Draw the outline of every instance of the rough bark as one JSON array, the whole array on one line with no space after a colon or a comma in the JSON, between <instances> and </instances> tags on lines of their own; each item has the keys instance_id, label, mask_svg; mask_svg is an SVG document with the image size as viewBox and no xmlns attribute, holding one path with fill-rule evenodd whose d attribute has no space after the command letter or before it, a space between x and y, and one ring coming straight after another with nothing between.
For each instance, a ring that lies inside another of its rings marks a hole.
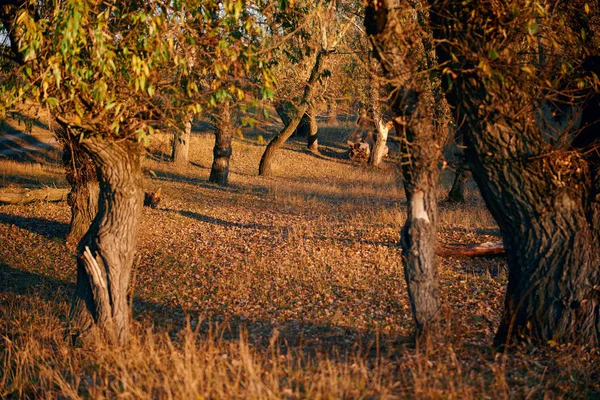
<instances>
[{"instance_id":1,"label":"rough bark","mask_svg":"<svg viewBox=\"0 0 600 400\"><path fill-rule=\"evenodd\" d=\"M426 337L435 332L438 324L440 306L436 248L437 244L437 202L435 189L439 173L437 164L441 154L439 149L440 131L433 124L432 97L427 80L423 78L421 71L422 58L426 56L425 51L412 51L410 56L404 57L397 49L397 44L402 42L403 17L400 9L392 2L368 1L365 12L365 25L374 47L374 53L381 63L384 74L394 87L394 95L390 102L390 107L395 116L394 123L397 132L405 137L401 148L404 185L408 203L408 215L401 233L402 256L410 301L418 337ZM418 78L406 79L409 74Z\"/></svg>"},{"instance_id":2,"label":"rough bark","mask_svg":"<svg viewBox=\"0 0 600 400\"><path fill-rule=\"evenodd\" d=\"M93 322L104 331L111 342L122 344L127 341L129 330L129 311L127 303L127 294L137 237L138 226L143 202L141 163L143 147L140 143L125 141L116 143L105 141L99 138L88 138L81 143L91 156L97 168L100 185L99 207L98 212L88 231L79 243L77 265L77 282L70 315L71 324L77 333L85 332Z\"/></svg>"},{"instance_id":3,"label":"rough bark","mask_svg":"<svg viewBox=\"0 0 600 400\"><path fill-rule=\"evenodd\" d=\"M332 51L321 50L317 55L308 80L305 87L300 105L297 108L296 115L294 115L289 124L285 126L283 130L270 141L261 159L259 167L259 175L264 176L268 176L272 174L272 160L278 149L286 142L296 129L303 115L307 112L310 102L313 98L315 93L318 79L322 71L325 60Z\"/></svg>"},{"instance_id":4,"label":"rough bark","mask_svg":"<svg viewBox=\"0 0 600 400\"><path fill-rule=\"evenodd\" d=\"M96 168L93 162L71 131L67 136L69 139L64 141L63 148L63 164L65 168L67 180L71 187L67 200L71 210L71 217L69 233L67 237L67 243L72 244L77 244L88 230L97 213L98 209L99 186L97 176Z\"/></svg>"},{"instance_id":5,"label":"rough bark","mask_svg":"<svg viewBox=\"0 0 600 400\"><path fill-rule=\"evenodd\" d=\"M448 197L448 201L452 203L464 203L465 199L465 185L467 181L471 175L471 172L467 164L463 160L460 164L456 171L455 178L452 186L449 192Z\"/></svg>"},{"instance_id":6,"label":"rough bark","mask_svg":"<svg viewBox=\"0 0 600 400\"><path fill-rule=\"evenodd\" d=\"M600 345L600 308L598 298L600 291L600 199L598 172L598 152L562 151L554 148L538 125L529 123L538 113L527 92L494 91L494 97L488 95L489 85L494 89L495 82L488 82L471 67L477 63L473 52L463 53L453 47L455 43L466 43L470 34L485 39L487 34L494 34L494 30L469 32L479 28L474 24L463 30L455 26L450 30L448 21L465 21L481 12L476 3L448 5L445 1L430 0L432 25L435 37L440 40L437 46L438 58L456 73L451 79L444 79L447 98L457 117L466 128L464 132L466 155L485 202L501 229L508 258L509 278L502 319L494 341L501 346L516 338L526 338L535 340L579 343L594 346ZM592 118L598 122L598 114ZM511 110L522 110L517 114Z\"/></svg>"},{"instance_id":7,"label":"rough bark","mask_svg":"<svg viewBox=\"0 0 600 400\"><path fill-rule=\"evenodd\" d=\"M178 130L174 133L172 152L172 160L175 165L186 165L189 161L189 152L191 135L192 121L192 117L190 116L185 120L183 133Z\"/></svg>"},{"instance_id":8,"label":"rough bark","mask_svg":"<svg viewBox=\"0 0 600 400\"><path fill-rule=\"evenodd\" d=\"M215 143L213 151L213 161L209 181L224 186L228 185L229 167L229 163L232 152L233 128L231 122L229 102L225 102L219 105L218 114L214 117L215 135Z\"/></svg>"}]
</instances>

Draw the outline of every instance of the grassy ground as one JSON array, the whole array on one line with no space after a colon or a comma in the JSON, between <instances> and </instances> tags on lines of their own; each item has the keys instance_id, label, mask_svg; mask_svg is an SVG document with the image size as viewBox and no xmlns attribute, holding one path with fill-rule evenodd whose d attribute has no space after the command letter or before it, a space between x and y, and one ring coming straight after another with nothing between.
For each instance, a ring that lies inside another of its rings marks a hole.
<instances>
[{"instance_id":1,"label":"grassy ground","mask_svg":"<svg viewBox=\"0 0 600 400\"><path fill-rule=\"evenodd\" d=\"M424 350L411 346L412 322L397 242L405 211L404 196L391 161L378 170L351 163L344 158L345 142L352 134L352 127L323 128L322 157L305 152L301 143L292 141L277 157L274 178L257 177L257 166L264 147L258 133L248 132L234 142L230 187L224 188L207 183L212 154L212 135L198 132L192 138L191 165L178 169L162 161L169 148L169 137L156 136L144 166L147 191L161 187L163 199L158 209L144 209L132 284L133 340L125 349L112 348L93 336L74 347L66 336L66 320L75 278L74 253L63 245L70 213L66 203L0 207L0 398L333 398L600 398L600 356L597 350L565 345L540 349L524 345L502 356L489 347L499 319L507 276L505 258L439 260L445 341ZM498 229L472 186L465 206L440 206L440 241L455 243L498 240ZM56 156L37 162L0 160L0 186L65 185ZM440 184L440 197L447 191L453 173L445 171Z\"/></svg>"}]
</instances>

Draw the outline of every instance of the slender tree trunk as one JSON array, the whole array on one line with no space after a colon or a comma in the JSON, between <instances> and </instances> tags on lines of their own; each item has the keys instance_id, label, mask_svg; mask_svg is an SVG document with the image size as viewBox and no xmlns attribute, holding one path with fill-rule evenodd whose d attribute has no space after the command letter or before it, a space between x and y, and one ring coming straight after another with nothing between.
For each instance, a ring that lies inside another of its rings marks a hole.
<instances>
[{"instance_id":1,"label":"slender tree trunk","mask_svg":"<svg viewBox=\"0 0 600 400\"><path fill-rule=\"evenodd\" d=\"M376 127L377 125L375 140L373 144L373 148L370 155L369 164L375 167L379 167L383 159L387 152L387 142L388 134L390 129L389 125L384 123L380 117L376 122Z\"/></svg>"},{"instance_id":2,"label":"slender tree trunk","mask_svg":"<svg viewBox=\"0 0 600 400\"><path fill-rule=\"evenodd\" d=\"M228 185L229 163L232 152L233 128L231 122L229 102L224 102L219 106L218 115L214 118L215 132L215 143L213 151L213 161L209 181L224 186Z\"/></svg>"},{"instance_id":3,"label":"slender tree trunk","mask_svg":"<svg viewBox=\"0 0 600 400\"><path fill-rule=\"evenodd\" d=\"M189 152L191 135L192 121L192 117L188 116L185 121L184 128L183 132L176 131L174 134L172 150L172 159L175 165L186 165L189 161Z\"/></svg>"},{"instance_id":4,"label":"slender tree trunk","mask_svg":"<svg viewBox=\"0 0 600 400\"><path fill-rule=\"evenodd\" d=\"M292 119L289 125L285 126L283 130L270 141L261 159L259 167L259 175L264 176L268 176L272 174L272 160L277 151L293 133L299 124L301 119L308 110L308 105L314 96L318 79L321 73L326 58L332 52L321 50L317 55L311 73L304 90L300 106L297 109L297 113Z\"/></svg>"},{"instance_id":5,"label":"slender tree trunk","mask_svg":"<svg viewBox=\"0 0 600 400\"><path fill-rule=\"evenodd\" d=\"M129 314L127 300L127 293L137 238L138 227L143 201L141 162L144 147L138 142L110 142L97 138L89 138L82 142L97 166L100 185L99 210L89 230L79 243L77 266L77 283L70 315L71 324L80 332L87 330L93 322L104 331L111 342L122 344L127 341L129 330Z\"/></svg>"},{"instance_id":6,"label":"slender tree trunk","mask_svg":"<svg viewBox=\"0 0 600 400\"><path fill-rule=\"evenodd\" d=\"M309 121L309 130L307 138L307 146L310 151L314 153L319 153L318 138L318 125L316 115L316 108L313 102L311 105L307 114Z\"/></svg>"},{"instance_id":7,"label":"slender tree trunk","mask_svg":"<svg viewBox=\"0 0 600 400\"><path fill-rule=\"evenodd\" d=\"M465 199L465 185L468 179L471 175L471 172L465 160L463 160L458 167L456 171L455 178L451 189L448 195L448 201L455 203L464 203Z\"/></svg>"},{"instance_id":8,"label":"slender tree trunk","mask_svg":"<svg viewBox=\"0 0 600 400\"><path fill-rule=\"evenodd\" d=\"M274 107L284 126L288 126L291 122L293 118L297 113L296 107L292 103L288 101L281 101L276 103Z\"/></svg>"},{"instance_id":9,"label":"slender tree trunk","mask_svg":"<svg viewBox=\"0 0 600 400\"><path fill-rule=\"evenodd\" d=\"M480 11L474 8L476 3L449 6L445 1L430 0L433 32L438 41L437 52L440 60L448 69L459 72L452 79L444 78L447 99L464 127L465 153L484 199L501 230L508 258L509 275L503 315L494 343L501 346L516 338L536 339L544 343L548 341L579 343L594 346L600 345L600 245L600 180L598 176L599 157L597 152L564 151L553 148L540 127L530 123L538 111L526 93L510 93L505 87L489 96L486 81L471 66L478 61L468 58L476 54L476 49L464 54L451 47L456 43L465 43L473 37L487 37L481 30L474 33L468 29L481 29L474 25L464 29L453 25L451 30L447 21L466 21ZM497 82L492 81L490 91L495 89ZM511 110L522 110L516 115ZM597 112L593 119L598 122Z\"/></svg>"},{"instance_id":10,"label":"slender tree trunk","mask_svg":"<svg viewBox=\"0 0 600 400\"><path fill-rule=\"evenodd\" d=\"M375 56L379 58L384 74L394 87L395 96L391 100L390 108L395 115L394 124L397 132L405 137L401 148L402 160L401 164L408 205L408 215L401 233L402 257L409 296L418 338L425 338L436 333L438 324L440 307L437 262L437 209L436 188L439 172L437 165L440 158L440 142L442 138L441 130L433 124L433 97L428 80L423 77L422 64L427 52L416 48L410 50L411 54L404 56L396 46L403 41L396 35L402 35L404 16L401 10L391 4L372 1L367 2L365 13L365 27L373 43ZM409 74L412 79L405 79Z\"/></svg>"},{"instance_id":11,"label":"slender tree trunk","mask_svg":"<svg viewBox=\"0 0 600 400\"><path fill-rule=\"evenodd\" d=\"M72 244L77 244L88 230L98 211L98 207L99 187L95 165L89 156L82 147L80 143L70 133L67 137L73 137L73 139L63 141L63 163L66 173L66 178L71 187L67 200L71 210L71 217L69 233L67 237L67 243Z\"/></svg>"},{"instance_id":12,"label":"slender tree trunk","mask_svg":"<svg viewBox=\"0 0 600 400\"><path fill-rule=\"evenodd\" d=\"M306 138L310 135L311 125L311 115L309 114L310 110L309 106L309 111L303 115L294 133L294 136L302 138Z\"/></svg>"},{"instance_id":13,"label":"slender tree trunk","mask_svg":"<svg viewBox=\"0 0 600 400\"><path fill-rule=\"evenodd\" d=\"M337 126L338 124L337 105L335 101L331 100L327 102L327 121L328 125L333 126Z\"/></svg>"}]
</instances>

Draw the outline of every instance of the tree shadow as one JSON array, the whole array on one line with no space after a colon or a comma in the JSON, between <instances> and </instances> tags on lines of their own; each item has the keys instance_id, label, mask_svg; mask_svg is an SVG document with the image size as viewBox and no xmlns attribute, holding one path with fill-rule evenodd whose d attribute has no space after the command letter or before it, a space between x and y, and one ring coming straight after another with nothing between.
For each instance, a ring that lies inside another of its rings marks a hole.
<instances>
[{"instance_id":1,"label":"tree shadow","mask_svg":"<svg viewBox=\"0 0 600 400\"><path fill-rule=\"evenodd\" d=\"M17 128L11 123L4 121L0 127L0 155L0 159L7 159L20 162L39 163L57 163L60 159L60 149L53 145L40 141L36 137Z\"/></svg>"},{"instance_id":2,"label":"tree shadow","mask_svg":"<svg viewBox=\"0 0 600 400\"><path fill-rule=\"evenodd\" d=\"M189 323L192 328L203 334L216 331L220 340L235 341L246 335L249 343L259 349L266 349L272 346L272 338L277 336L280 350L284 353L289 350L297 351L296 356L312 356L325 353L331 359L343 361L350 355L359 352L366 357L375 358L387 353L388 357L394 358L402 356L402 349L413 348L413 337L406 336L381 334L373 330L363 330L350 326L338 325L334 323L316 323L294 320L290 320L277 323L271 321L248 319L244 315L216 316L209 320L203 319L200 310L186 310L179 306L172 306L134 296L132 303L133 318L141 323L152 325L155 332L168 332L174 339ZM36 297L45 302L64 302L69 303L75 290L75 283L33 272L20 270L0 262L0 294L12 294L32 297ZM67 316L61 315L61 319Z\"/></svg>"},{"instance_id":3,"label":"tree shadow","mask_svg":"<svg viewBox=\"0 0 600 400\"><path fill-rule=\"evenodd\" d=\"M162 209L164 211L177 213L185 217L195 219L201 222L222 226L232 228L266 230L273 228L260 224L252 223L244 224L246 223L233 222L224 220L217 218L212 217L201 214L195 212L184 210Z\"/></svg>"},{"instance_id":4,"label":"tree shadow","mask_svg":"<svg viewBox=\"0 0 600 400\"><path fill-rule=\"evenodd\" d=\"M19 228L24 229L51 239L58 239L65 240L69 231L69 224L44 219L18 216L2 213L0 213L0 223L6 225L13 225Z\"/></svg>"}]
</instances>

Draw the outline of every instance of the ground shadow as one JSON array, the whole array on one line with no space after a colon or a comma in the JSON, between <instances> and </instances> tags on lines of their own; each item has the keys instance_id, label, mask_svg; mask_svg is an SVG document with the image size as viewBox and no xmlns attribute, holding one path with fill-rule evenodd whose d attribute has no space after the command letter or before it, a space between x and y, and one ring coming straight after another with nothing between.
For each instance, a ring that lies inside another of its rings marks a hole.
<instances>
[{"instance_id":1,"label":"ground shadow","mask_svg":"<svg viewBox=\"0 0 600 400\"><path fill-rule=\"evenodd\" d=\"M342 361L350 355L358 352L368 357L377 357L388 352L388 357L395 358L401 356L400 348L412 347L412 338L407 336L386 335L370 330L359 330L350 326L342 326L331 323L317 324L294 320L275 323L265 320L251 320L242 315L223 317L216 316L209 320L203 320L200 310L185 310L179 306L169 306L135 296L132 303L133 318L144 324L152 324L155 332L168 331L174 338L189 322L192 328L203 334L216 331L219 338L226 341L239 340L241 334L246 336L249 343L257 348L267 349L271 345L272 337L277 336L280 349L284 354L289 349L310 357L317 353L325 354L332 359ZM75 289L75 283L32 272L16 269L4 263L0 263L0 293L12 293L18 295L36 297L46 302L70 302Z\"/></svg>"},{"instance_id":2,"label":"ground shadow","mask_svg":"<svg viewBox=\"0 0 600 400\"><path fill-rule=\"evenodd\" d=\"M60 149L50 144L40 141L36 137L17 128L12 124L5 121L0 126L0 159L7 159L20 162L41 163L55 163L60 160Z\"/></svg>"},{"instance_id":3,"label":"ground shadow","mask_svg":"<svg viewBox=\"0 0 600 400\"><path fill-rule=\"evenodd\" d=\"M237 222L233 222L224 220L217 218L212 217L201 214L195 212L184 210L162 209L164 211L177 213L183 216L190 218L195 219L201 222L232 228L253 229L265 230L273 228L264 225L253 223L248 223L248 224Z\"/></svg>"},{"instance_id":4,"label":"ground shadow","mask_svg":"<svg viewBox=\"0 0 600 400\"><path fill-rule=\"evenodd\" d=\"M24 229L51 239L58 239L65 240L69 231L69 225L65 223L38 218L25 217L12 215L3 213L0 213L0 224L13 225L19 228Z\"/></svg>"}]
</instances>

